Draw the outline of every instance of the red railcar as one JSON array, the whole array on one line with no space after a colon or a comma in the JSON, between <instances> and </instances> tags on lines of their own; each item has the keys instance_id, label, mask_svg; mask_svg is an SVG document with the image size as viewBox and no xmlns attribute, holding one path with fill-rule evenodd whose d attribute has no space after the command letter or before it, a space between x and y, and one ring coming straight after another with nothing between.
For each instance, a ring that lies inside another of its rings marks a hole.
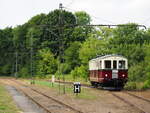
<instances>
[{"instance_id":1,"label":"red railcar","mask_svg":"<svg viewBox=\"0 0 150 113\"><path fill-rule=\"evenodd\" d=\"M128 76L128 60L124 57L120 55L117 55L113 54L111 55L107 55L98 57L89 61L89 78L91 82L92 85L94 86L98 86L98 85L111 87L115 86L113 87L123 87L126 82L127 82Z\"/></svg>"}]
</instances>

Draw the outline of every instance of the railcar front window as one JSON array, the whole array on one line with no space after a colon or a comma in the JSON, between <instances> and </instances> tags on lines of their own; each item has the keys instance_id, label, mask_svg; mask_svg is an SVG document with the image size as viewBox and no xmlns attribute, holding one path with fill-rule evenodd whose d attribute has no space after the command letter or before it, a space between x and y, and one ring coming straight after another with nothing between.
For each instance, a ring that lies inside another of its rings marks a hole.
<instances>
[{"instance_id":1,"label":"railcar front window","mask_svg":"<svg viewBox=\"0 0 150 113\"><path fill-rule=\"evenodd\" d=\"M125 61L121 60L120 62L119 60L119 69L125 69Z\"/></svg>"},{"instance_id":2,"label":"railcar front window","mask_svg":"<svg viewBox=\"0 0 150 113\"><path fill-rule=\"evenodd\" d=\"M106 60L105 63L105 68L107 69L111 69L111 61L110 60Z\"/></svg>"},{"instance_id":3,"label":"railcar front window","mask_svg":"<svg viewBox=\"0 0 150 113\"><path fill-rule=\"evenodd\" d=\"M117 61L115 59L113 62L113 69L117 69Z\"/></svg>"}]
</instances>

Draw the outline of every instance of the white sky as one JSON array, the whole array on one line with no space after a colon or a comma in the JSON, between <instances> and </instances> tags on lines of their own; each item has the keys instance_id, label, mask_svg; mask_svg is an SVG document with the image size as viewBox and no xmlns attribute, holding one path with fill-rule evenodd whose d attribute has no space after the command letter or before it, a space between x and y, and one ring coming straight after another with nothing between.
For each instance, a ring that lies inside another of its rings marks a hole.
<instances>
[{"instance_id":1,"label":"white sky","mask_svg":"<svg viewBox=\"0 0 150 113\"><path fill-rule=\"evenodd\" d=\"M121 24L131 22L135 22L137 23L146 25L148 28L150 25L150 0L0 0L0 29L4 28L8 26L12 26L13 27L17 25L23 24L29 20L32 17L38 14L42 13L46 13L46 14L55 9L58 9L59 5L59 3L62 3L65 8L66 6L66 10L73 12L82 10L87 12L87 13L91 15L93 21L91 22L94 24Z\"/></svg>"}]
</instances>

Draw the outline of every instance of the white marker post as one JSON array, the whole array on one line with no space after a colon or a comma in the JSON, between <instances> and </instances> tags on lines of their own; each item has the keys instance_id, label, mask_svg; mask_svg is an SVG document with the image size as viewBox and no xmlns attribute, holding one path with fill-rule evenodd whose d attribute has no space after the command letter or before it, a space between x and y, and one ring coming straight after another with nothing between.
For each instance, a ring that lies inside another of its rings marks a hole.
<instances>
[{"instance_id":1,"label":"white marker post","mask_svg":"<svg viewBox=\"0 0 150 113\"><path fill-rule=\"evenodd\" d=\"M55 81L55 75L52 75L52 80L51 78L52 84L52 88Z\"/></svg>"}]
</instances>

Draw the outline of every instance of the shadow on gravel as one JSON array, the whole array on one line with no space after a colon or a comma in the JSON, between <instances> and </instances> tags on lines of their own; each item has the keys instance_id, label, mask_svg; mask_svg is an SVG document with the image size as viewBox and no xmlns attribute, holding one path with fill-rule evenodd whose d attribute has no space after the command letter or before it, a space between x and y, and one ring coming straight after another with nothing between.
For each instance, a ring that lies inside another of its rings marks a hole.
<instances>
[{"instance_id":1,"label":"shadow on gravel","mask_svg":"<svg viewBox=\"0 0 150 113\"><path fill-rule=\"evenodd\" d=\"M104 90L113 91L122 91L123 89L124 88L116 87L103 87Z\"/></svg>"}]
</instances>

